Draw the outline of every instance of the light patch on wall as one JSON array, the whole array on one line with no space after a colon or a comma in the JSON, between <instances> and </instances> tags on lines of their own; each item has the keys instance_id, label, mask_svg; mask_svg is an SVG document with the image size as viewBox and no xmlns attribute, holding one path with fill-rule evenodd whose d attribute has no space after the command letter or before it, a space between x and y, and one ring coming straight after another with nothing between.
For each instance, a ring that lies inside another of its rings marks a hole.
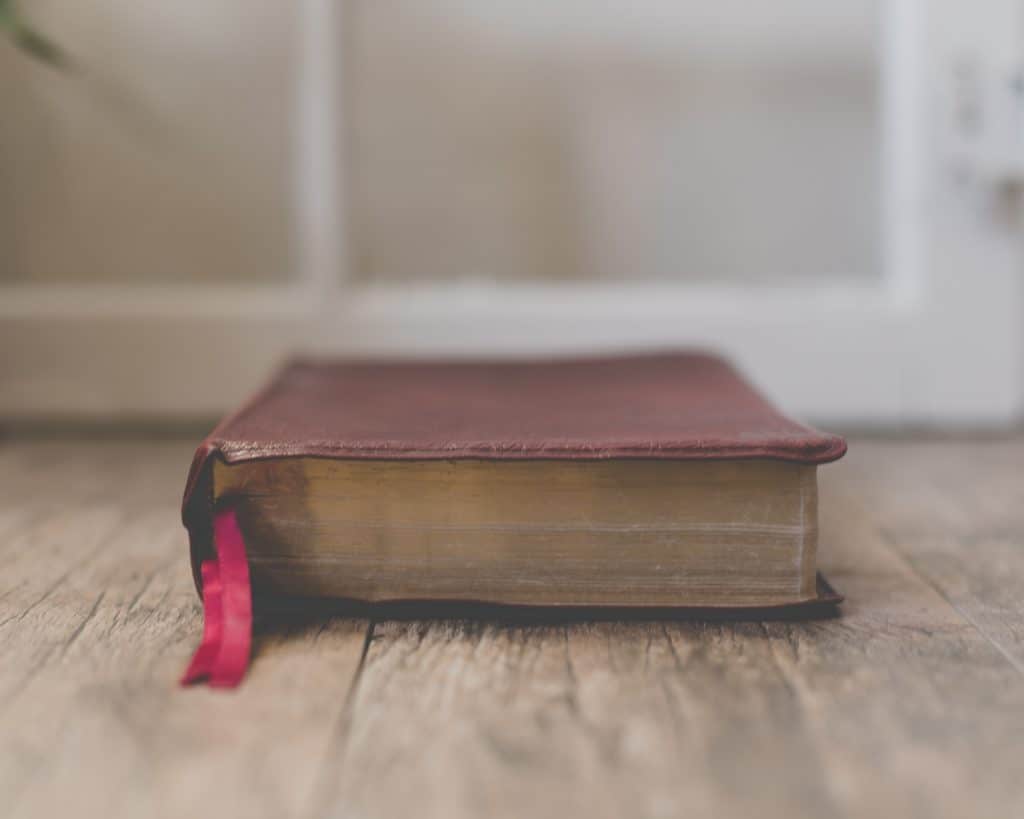
<instances>
[{"instance_id":1,"label":"light patch on wall","mask_svg":"<svg viewBox=\"0 0 1024 819\"><path fill-rule=\"evenodd\" d=\"M347 5L345 53L348 193L354 275L365 281L452 280L614 280L767 282L880 275L878 88L877 54L879 3L845 2L829 5L793 0L761 7L752 4L654 0L614 4L439 0L429 3L360 1Z\"/></svg>"},{"instance_id":2,"label":"light patch on wall","mask_svg":"<svg viewBox=\"0 0 1024 819\"><path fill-rule=\"evenodd\" d=\"M297 11L288 5L261 0L140 2L45 0L24 5L35 24L69 53L74 63L65 74L31 61L4 41L0 43L0 94L5 105L0 140L0 282L121 283L222 282L275 280L291 275L291 134Z\"/></svg>"}]
</instances>

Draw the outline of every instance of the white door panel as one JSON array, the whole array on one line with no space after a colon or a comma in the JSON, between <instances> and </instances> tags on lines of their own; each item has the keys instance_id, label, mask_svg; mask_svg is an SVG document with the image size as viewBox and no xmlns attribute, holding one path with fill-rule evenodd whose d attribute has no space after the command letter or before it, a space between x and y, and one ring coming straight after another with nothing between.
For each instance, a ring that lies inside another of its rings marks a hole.
<instances>
[{"instance_id":1,"label":"white door panel","mask_svg":"<svg viewBox=\"0 0 1024 819\"><path fill-rule=\"evenodd\" d=\"M394 355L510 355L689 345L723 348L786 409L823 421L1004 423L1018 416L1024 398L1024 307L1014 178L1013 100L1004 81L1020 60L1018 6L1006 0L971 4L894 0L880 3L875 22L862 20L865 4L847 4L856 26L828 3L785 3L807 26L772 24L749 10L698 2L622 4L634 14L623 28L568 1L551 17L548 5L439 3L463 44L484 32L507 52L497 83L532 121L495 132L509 115L501 99L488 98L485 74L462 100L406 108L410 67L396 64L402 49L359 55L388 20L381 4L305 0L295 27L291 73L287 214L290 236L263 260L283 251L295 270L239 281L203 281L190 274L137 286L125 280L36 282L5 275L0 296L0 414L196 416L221 411L240 399L278 359L295 350ZM602 43L627 52L665 54L677 47L697 51L707 83L696 110L721 117L689 132L657 103L672 99L671 82L647 103L602 87L573 62L558 82L583 81L564 122L538 106L523 49L554 53L568 44L585 56ZM739 75L750 80L750 60L798 61L812 69L875 60L874 80L852 79L852 106L801 131L799 104L792 112L794 135L814 172L787 193L777 165L793 161L778 108L786 102L784 88L747 103L714 62L734 52L745 58ZM410 22L397 33L438 81L456 70L416 38L423 30ZM759 116L776 124L759 144L725 125L756 123ZM740 151L734 166L706 169L720 132L724 151ZM549 187L544 157L571 157ZM731 213L735 243L709 232ZM797 247L801 219L817 226ZM519 156L514 137L523 137L535 153ZM253 224L257 227L274 211L256 207ZM391 86L399 99L366 98ZM438 9L418 3L430 23ZM708 211L692 214L707 191ZM853 134L834 130L847 117ZM421 142L407 129L425 127Z\"/></svg>"}]
</instances>

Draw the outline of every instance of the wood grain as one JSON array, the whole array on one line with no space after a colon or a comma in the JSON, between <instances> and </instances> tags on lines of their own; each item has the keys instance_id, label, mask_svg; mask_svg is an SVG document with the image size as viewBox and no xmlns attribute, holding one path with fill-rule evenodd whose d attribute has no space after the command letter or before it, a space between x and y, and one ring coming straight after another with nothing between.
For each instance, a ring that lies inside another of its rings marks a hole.
<instances>
[{"instance_id":1,"label":"wood grain","mask_svg":"<svg viewBox=\"0 0 1024 819\"><path fill-rule=\"evenodd\" d=\"M854 440L848 459L821 472L821 562L831 581L848 596L841 617L811 622L764 622L535 619L367 622L319 613L278 617L259 633L255 663L244 687L234 694L176 687L176 680L201 627L176 506L191 447L179 442L14 441L0 447L0 816L78 815L375 816L839 816L1006 817L1024 812L1020 754L1024 725L1024 490L1024 435L1007 440Z\"/></svg>"},{"instance_id":2,"label":"wood grain","mask_svg":"<svg viewBox=\"0 0 1024 819\"><path fill-rule=\"evenodd\" d=\"M37 511L36 521L6 535L0 547L6 566L0 608L0 814L15 816L93 815L122 816L236 815L278 817L301 813L312 780L310 761L323 753L362 653L366 623L336 619L287 619L257 635L257 661L245 686L235 694L179 689L175 683L201 631L200 613L187 562L187 543L174 507L190 451L186 445L72 445L26 447L17 457L4 453L4 486L13 486L14 502ZM45 493L37 491L36 481L49 483Z\"/></svg>"}]
</instances>

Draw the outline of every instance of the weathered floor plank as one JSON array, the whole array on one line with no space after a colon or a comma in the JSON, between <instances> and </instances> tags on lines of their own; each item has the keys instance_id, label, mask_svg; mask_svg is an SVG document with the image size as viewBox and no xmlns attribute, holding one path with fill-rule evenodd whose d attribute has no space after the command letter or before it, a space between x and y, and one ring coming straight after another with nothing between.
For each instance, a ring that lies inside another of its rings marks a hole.
<instances>
[{"instance_id":1,"label":"weathered floor plank","mask_svg":"<svg viewBox=\"0 0 1024 819\"><path fill-rule=\"evenodd\" d=\"M1024 536L1024 438L1010 441L994 440L971 442L919 442L891 448L878 442L865 442L862 454L851 462L842 491L849 494L854 483L862 500L872 508L881 538L926 582L996 646L1018 670L1024 672ZM882 479L870 479L868 471L878 472Z\"/></svg>"},{"instance_id":2,"label":"weathered floor plank","mask_svg":"<svg viewBox=\"0 0 1024 819\"><path fill-rule=\"evenodd\" d=\"M878 531L877 507L857 491L848 491L840 480L835 490L826 489L824 529L832 538L824 562L832 580L849 596L841 619L811 627L788 623L767 624L778 662L790 678L812 729L826 751L822 757L835 791L851 815L950 816L1013 816L1024 810L1024 795L1017 752L1024 723L1024 679L989 639L952 608L943 595L913 569Z\"/></svg>"},{"instance_id":3,"label":"weathered floor plank","mask_svg":"<svg viewBox=\"0 0 1024 819\"><path fill-rule=\"evenodd\" d=\"M373 625L340 618L284 621L261 637L251 676L236 694L178 689L174 683L200 633L199 607L192 588L176 506L191 447L177 442L22 442L0 446L0 816L219 814L223 816L565 816L584 812L594 816L1006 816L1024 813L1024 784L1019 761L1024 725L1024 545L1024 436L1008 441L853 441L850 458L822 474L823 567L847 598L842 618L810 622L383 622Z\"/></svg>"},{"instance_id":4,"label":"weathered floor plank","mask_svg":"<svg viewBox=\"0 0 1024 819\"><path fill-rule=\"evenodd\" d=\"M3 460L5 485L37 512L7 534L0 546L5 566L0 594L0 814L14 816L85 816L204 815L281 817L301 814L309 800L317 761L323 755L362 654L366 623L339 619L282 622L257 638L258 661L244 687L235 693L177 689L176 682L201 631L200 612L187 563L185 538L177 517L176 501L183 468L173 468L187 448L117 444L101 453L86 444L78 455L41 447L52 472L18 474L16 457ZM101 467L85 474L80 464L93 454ZM175 473L173 494L167 494L163 472ZM136 482L118 477L135 472Z\"/></svg>"}]
</instances>

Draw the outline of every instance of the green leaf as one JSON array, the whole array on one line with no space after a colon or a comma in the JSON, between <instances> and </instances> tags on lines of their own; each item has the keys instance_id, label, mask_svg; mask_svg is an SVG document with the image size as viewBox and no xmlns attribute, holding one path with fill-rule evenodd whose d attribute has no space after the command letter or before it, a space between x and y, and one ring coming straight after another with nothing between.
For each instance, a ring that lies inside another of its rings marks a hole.
<instances>
[{"instance_id":1,"label":"green leaf","mask_svg":"<svg viewBox=\"0 0 1024 819\"><path fill-rule=\"evenodd\" d=\"M25 21L16 7L14 0L0 0L0 30L7 35L16 46L32 57L53 67L60 68L66 67L69 61L60 47Z\"/></svg>"}]
</instances>

